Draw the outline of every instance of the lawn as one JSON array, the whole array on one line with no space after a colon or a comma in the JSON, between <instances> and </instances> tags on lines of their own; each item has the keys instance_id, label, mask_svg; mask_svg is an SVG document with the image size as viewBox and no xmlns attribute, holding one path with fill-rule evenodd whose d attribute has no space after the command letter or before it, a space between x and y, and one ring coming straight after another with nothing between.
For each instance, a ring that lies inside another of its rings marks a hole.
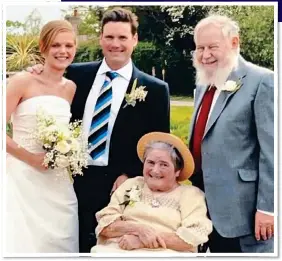
<instances>
[{"instance_id":1,"label":"lawn","mask_svg":"<svg viewBox=\"0 0 282 261\"><path fill-rule=\"evenodd\" d=\"M172 95L171 95L170 99L173 101L184 101L193 102L194 100L194 98L189 96Z\"/></svg>"},{"instance_id":2,"label":"lawn","mask_svg":"<svg viewBox=\"0 0 282 261\"><path fill-rule=\"evenodd\" d=\"M183 140L185 144L188 144L188 139L190 123L193 111L193 107L187 106L171 106L171 132L179 137ZM191 182L188 180L184 180L186 181L180 182L182 184L191 185Z\"/></svg>"},{"instance_id":3,"label":"lawn","mask_svg":"<svg viewBox=\"0 0 282 261\"><path fill-rule=\"evenodd\" d=\"M189 106L171 106L171 125L170 130L171 128L171 133L174 134L179 137L183 140L185 144L188 144L189 131L190 123L193 111L194 108Z\"/></svg>"}]
</instances>

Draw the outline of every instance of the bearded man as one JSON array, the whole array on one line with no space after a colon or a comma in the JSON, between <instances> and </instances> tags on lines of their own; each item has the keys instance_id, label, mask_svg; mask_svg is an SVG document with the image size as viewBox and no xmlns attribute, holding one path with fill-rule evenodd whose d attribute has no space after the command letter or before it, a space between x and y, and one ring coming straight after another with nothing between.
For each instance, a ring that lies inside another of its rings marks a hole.
<instances>
[{"instance_id":1,"label":"bearded man","mask_svg":"<svg viewBox=\"0 0 282 261\"><path fill-rule=\"evenodd\" d=\"M274 72L246 61L240 54L239 27L236 22L224 16L210 16L198 22L194 32L195 50L193 60L196 71L196 81L195 108L191 126L189 145L195 159L196 169L190 181L205 192L209 215L213 223L213 231L210 236L208 245L210 252L225 253L247 252L252 253L274 253L274 128Z\"/></svg>"}]
</instances>

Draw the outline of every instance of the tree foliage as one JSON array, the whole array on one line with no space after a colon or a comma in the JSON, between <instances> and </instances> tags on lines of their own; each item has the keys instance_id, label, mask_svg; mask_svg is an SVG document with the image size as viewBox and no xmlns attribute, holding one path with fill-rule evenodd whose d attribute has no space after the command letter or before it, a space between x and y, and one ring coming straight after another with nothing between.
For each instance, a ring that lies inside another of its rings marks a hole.
<instances>
[{"instance_id":1,"label":"tree foliage","mask_svg":"<svg viewBox=\"0 0 282 261\"><path fill-rule=\"evenodd\" d=\"M193 39L193 30L196 24L210 13L216 13L225 14L233 18L239 23L240 29L241 54L246 59L256 64L272 69L274 68L274 8L271 6L240 6L236 5L220 6L200 6L194 5L172 6L168 5L162 6L122 6L131 10L137 15L139 22L138 35L139 43L133 54L133 60L139 68L148 73L152 73L152 67L156 72L156 77L165 79L169 84L171 94L192 95L195 81L194 77L195 71L192 64L192 59L191 52L196 48ZM81 42L76 57L76 61L90 61L100 59L103 57L98 41L100 22L106 9L114 7L90 6L82 6L79 5L70 7L65 13L72 16L76 9L81 20L78 30L80 35L88 35L91 40L85 43ZM40 16L34 11L28 18L24 24L17 21L6 21L7 29L19 29L28 25L29 28L25 28L25 32L38 35L38 30L40 23ZM20 58L21 54L16 56Z\"/></svg>"},{"instance_id":2,"label":"tree foliage","mask_svg":"<svg viewBox=\"0 0 282 261\"><path fill-rule=\"evenodd\" d=\"M7 34L10 35L21 35L25 34L29 35L38 36L43 25L42 18L42 17L38 10L36 8L32 10L32 12L25 18L24 22L15 21L7 20L6 22Z\"/></svg>"},{"instance_id":3,"label":"tree foliage","mask_svg":"<svg viewBox=\"0 0 282 261\"><path fill-rule=\"evenodd\" d=\"M194 78L195 71L192 64L192 59L191 52L196 48L193 39L193 29L200 20L211 13L217 13L226 14L238 21L241 29L240 35L241 43L241 54L249 61L268 68L273 69L273 54L274 50L273 41L274 28L273 30L274 14L273 7L269 6L200 6L194 5L172 6L168 5L162 6L140 6L121 6L133 11L137 15L139 23L138 34L140 49L136 48L133 57L141 68L147 72L151 72L153 67L155 67L157 77L162 78L162 71L165 70L165 80L169 83L172 94L179 94L192 95L195 81ZM98 9L98 14L95 6L88 9L83 9L89 16L86 15L84 20L87 25L87 17L91 17L92 21L88 24L92 25L98 21L97 18L101 19L104 9ZM144 50L146 50L150 44L150 52L144 57ZM87 57L89 50L83 55L81 52L81 56Z\"/></svg>"},{"instance_id":4,"label":"tree foliage","mask_svg":"<svg viewBox=\"0 0 282 261\"><path fill-rule=\"evenodd\" d=\"M192 31L196 23L206 15L208 11L207 7L203 6L192 6L188 5L184 6L166 6L136 6L131 8L139 18L139 39L153 42L159 54L159 59L157 59L156 70L159 71L165 70L165 80L169 83L171 94L181 94L192 95L194 87L194 70L191 59L191 52L194 48Z\"/></svg>"},{"instance_id":5,"label":"tree foliage","mask_svg":"<svg viewBox=\"0 0 282 261\"><path fill-rule=\"evenodd\" d=\"M24 23L18 22L20 21L16 21L6 20L6 26L7 34L11 34L19 31L24 29L25 27Z\"/></svg>"},{"instance_id":6,"label":"tree foliage","mask_svg":"<svg viewBox=\"0 0 282 261\"><path fill-rule=\"evenodd\" d=\"M268 68L274 70L274 7L272 6L216 6L211 9L211 13L217 13L229 16L239 23L240 31L241 52L244 57L248 60L257 64Z\"/></svg>"},{"instance_id":7,"label":"tree foliage","mask_svg":"<svg viewBox=\"0 0 282 261\"><path fill-rule=\"evenodd\" d=\"M97 37L100 33L100 22L102 18L103 12L104 12L106 8L104 7L91 5L91 6L80 5L76 5L74 6L70 6L68 10L64 12L67 15L73 15L74 11L76 10L81 20L81 22L78 27L78 31L80 35L87 35L93 38Z\"/></svg>"}]
</instances>

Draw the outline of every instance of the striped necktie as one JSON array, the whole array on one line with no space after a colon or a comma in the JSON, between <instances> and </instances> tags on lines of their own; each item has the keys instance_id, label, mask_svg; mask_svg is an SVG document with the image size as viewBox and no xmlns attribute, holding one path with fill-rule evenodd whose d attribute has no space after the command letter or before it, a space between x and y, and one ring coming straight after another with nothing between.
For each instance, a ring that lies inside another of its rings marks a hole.
<instances>
[{"instance_id":1,"label":"striped necktie","mask_svg":"<svg viewBox=\"0 0 282 261\"><path fill-rule=\"evenodd\" d=\"M89 146L89 152L93 160L95 160L102 156L105 152L108 130L108 126L110 115L111 110L112 92L112 80L118 76L118 73L114 72L107 72L106 77L97 100L93 114L92 119L88 140Z\"/></svg>"}]
</instances>

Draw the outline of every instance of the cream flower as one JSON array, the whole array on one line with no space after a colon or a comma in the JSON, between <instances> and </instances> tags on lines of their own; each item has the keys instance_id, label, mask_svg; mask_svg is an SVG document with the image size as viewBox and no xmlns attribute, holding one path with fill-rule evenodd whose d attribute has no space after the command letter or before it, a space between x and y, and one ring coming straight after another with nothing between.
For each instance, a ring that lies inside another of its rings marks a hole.
<instances>
[{"instance_id":1,"label":"cream flower","mask_svg":"<svg viewBox=\"0 0 282 261\"><path fill-rule=\"evenodd\" d=\"M125 201L119 205L125 205L125 208L128 205L133 207L135 202L139 202L141 199L141 191L138 186L133 186L131 189L127 190L124 196Z\"/></svg>"},{"instance_id":2,"label":"cream flower","mask_svg":"<svg viewBox=\"0 0 282 261\"><path fill-rule=\"evenodd\" d=\"M234 81L229 80L227 81L226 81L223 88L222 89L222 90L229 91L234 91L237 87L238 84Z\"/></svg>"},{"instance_id":3,"label":"cream flower","mask_svg":"<svg viewBox=\"0 0 282 261\"><path fill-rule=\"evenodd\" d=\"M230 80L226 81L224 85L221 89L223 91L235 92L236 91L241 88L243 84L242 83L242 79L245 78L246 75L244 75L244 76L240 78L237 82Z\"/></svg>"},{"instance_id":4,"label":"cream flower","mask_svg":"<svg viewBox=\"0 0 282 261\"><path fill-rule=\"evenodd\" d=\"M71 137L71 133L67 126L62 125L62 126L59 127L61 134L64 140L65 139L69 139Z\"/></svg>"},{"instance_id":5,"label":"cream flower","mask_svg":"<svg viewBox=\"0 0 282 261\"><path fill-rule=\"evenodd\" d=\"M136 201L134 202L140 201L141 191L136 187L138 186L134 186L131 191L130 191L128 195L129 195L129 200L132 201Z\"/></svg>"},{"instance_id":6,"label":"cream flower","mask_svg":"<svg viewBox=\"0 0 282 261\"><path fill-rule=\"evenodd\" d=\"M83 175L83 168L87 168L88 163L87 142L82 134L82 121L77 121L67 124L61 124L56 121L55 117L44 112L44 110L39 108L37 112L37 127L32 134L32 135L41 145L46 152L44 160L45 165L52 169L59 168L67 168L71 181L73 182L71 175L77 175L75 174Z\"/></svg>"},{"instance_id":7,"label":"cream flower","mask_svg":"<svg viewBox=\"0 0 282 261\"><path fill-rule=\"evenodd\" d=\"M66 141L63 140L63 141L58 142L55 148L58 151L63 154L64 154L68 153L71 149L71 145Z\"/></svg>"},{"instance_id":8,"label":"cream flower","mask_svg":"<svg viewBox=\"0 0 282 261\"><path fill-rule=\"evenodd\" d=\"M56 165L60 168L64 168L68 166L69 166L69 164L68 157L67 157L63 155L58 155L56 158Z\"/></svg>"},{"instance_id":9,"label":"cream flower","mask_svg":"<svg viewBox=\"0 0 282 261\"><path fill-rule=\"evenodd\" d=\"M71 145L71 150L76 151L78 151L80 149L80 145L78 141L76 140L78 139L71 139L70 142L71 140L70 147Z\"/></svg>"},{"instance_id":10,"label":"cream flower","mask_svg":"<svg viewBox=\"0 0 282 261\"><path fill-rule=\"evenodd\" d=\"M148 91L145 91L146 86L140 86L137 88L136 89L137 83L137 79L135 79L133 85L132 89L130 93L125 95L126 104L125 105L123 108L128 107L126 106L130 105L134 107L136 104L137 99L139 102L144 101L147 95Z\"/></svg>"}]
</instances>

